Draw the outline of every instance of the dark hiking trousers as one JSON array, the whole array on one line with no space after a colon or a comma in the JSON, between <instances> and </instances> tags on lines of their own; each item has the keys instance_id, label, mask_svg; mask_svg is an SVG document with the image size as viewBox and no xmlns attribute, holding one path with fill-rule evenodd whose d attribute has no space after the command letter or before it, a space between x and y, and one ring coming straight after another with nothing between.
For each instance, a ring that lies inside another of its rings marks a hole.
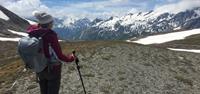
<instances>
[{"instance_id":1,"label":"dark hiking trousers","mask_svg":"<svg viewBox=\"0 0 200 94\"><path fill-rule=\"evenodd\" d=\"M57 66L53 66L45 68L42 72L38 73L37 72L38 79L39 77L39 82L41 94L59 94L60 83L61 77L61 65L55 65Z\"/></svg>"}]
</instances>

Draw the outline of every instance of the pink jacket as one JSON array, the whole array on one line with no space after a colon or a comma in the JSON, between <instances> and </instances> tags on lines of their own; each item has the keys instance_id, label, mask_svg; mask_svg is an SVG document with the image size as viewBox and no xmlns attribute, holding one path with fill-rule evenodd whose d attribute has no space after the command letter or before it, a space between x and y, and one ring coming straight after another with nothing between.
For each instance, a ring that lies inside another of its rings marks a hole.
<instances>
[{"instance_id":1,"label":"pink jacket","mask_svg":"<svg viewBox=\"0 0 200 94\"><path fill-rule=\"evenodd\" d=\"M57 35L53 30L49 29L38 28L40 27L36 25L31 25L27 30L27 31L30 36L39 37L42 35L44 35L43 38L43 48L42 50L47 58L50 58L49 47L50 44L52 48L56 54L58 59L65 62L70 62L74 61L75 57L74 59L74 56L71 55L65 56L62 52L60 45L58 41Z\"/></svg>"}]
</instances>

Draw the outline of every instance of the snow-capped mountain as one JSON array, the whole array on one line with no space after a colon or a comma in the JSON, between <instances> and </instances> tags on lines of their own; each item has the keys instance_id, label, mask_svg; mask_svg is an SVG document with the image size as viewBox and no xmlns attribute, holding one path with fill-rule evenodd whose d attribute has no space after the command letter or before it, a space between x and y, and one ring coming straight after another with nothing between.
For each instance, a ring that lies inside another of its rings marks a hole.
<instances>
[{"instance_id":1,"label":"snow-capped mountain","mask_svg":"<svg viewBox=\"0 0 200 94\"><path fill-rule=\"evenodd\" d=\"M126 39L134 37L143 36L144 36L155 33L162 32L170 32L178 30L187 30L191 29L198 28L200 27L200 7L189 10L183 11L182 11L176 14L172 13L167 13L169 12L164 13L160 13L156 11L142 12L141 12L134 14L131 13L127 15L120 17L110 17L109 19L102 21L100 21L94 24L89 28L86 29L88 30L84 30L79 38L81 39L88 40L97 40L99 39L104 40L108 40L113 39L111 40L122 39Z\"/></svg>"},{"instance_id":2,"label":"snow-capped mountain","mask_svg":"<svg viewBox=\"0 0 200 94\"><path fill-rule=\"evenodd\" d=\"M64 18L56 18L55 20L55 24L54 29L58 34L61 39L72 40L121 40L128 39L136 37L146 36L157 33L166 32L171 32L179 30L188 30L198 28L200 27L200 7L199 7L188 10L181 11L177 13L166 12L162 12L154 10L155 11L152 10L148 12L130 13L126 15L119 17L111 17L108 19L103 20L98 18L97 18L92 21L91 21L87 18L80 19Z\"/></svg>"},{"instance_id":3,"label":"snow-capped mountain","mask_svg":"<svg viewBox=\"0 0 200 94\"><path fill-rule=\"evenodd\" d=\"M29 22L22 18L12 12L8 10L2 6L0 4L0 29L1 27L0 34L0 39L3 40L11 40L16 39L14 38L18 39L20 36L24 36L27 35L23 33L28 26L29 24ZM9 38L13 38L13 39L9 39ZM15 32L18 31L20 32Z\"/></svg>"},{"instance_id":4,"label":"snow-capped mountain","mask_svg":"<svg viewBox=\"0 0 200 94\"><path fill-rule=\"evenodd\" d=\"M75 20L77 19L65 18L63 19L55 19L55 22L54 29L58 34L61 39L71 40L73 39L77 39L80 35L82 30L86 30L87 28L91 27L91 21L88 19L87 18L79 19Z\"/></svg>"},{"instance_id":5,"label":"snow-capped mountain","mask_svg":"<svg viewBox=\"0 0 200 94\"><path fill-rule=\"evenodd\" d=\"M198 28L200 27L200 7L199 7L188 10L182 11L176 13L164 12L162 13L155 10L155 11L152 10L148 12L130 13L126 15L119 17L111 17L108 19L103 20L98 18L97 18L92 21L87 18L80 19L64 18L56 18L55 20L55 24L54 29L58 34L58 35L61 39L72 40L117 40L121 39L125 40L136 37L146 36L152 34L163 32L171 32L179 30L188 30ZM10 32L12 31L16 31L23 32L28 26L31 23L25 19L21 18L12 12L1 6L0 7L0 29L1 27L0 37L17 37L22 36L16 33Z\"/></svg>"}]
</instances>

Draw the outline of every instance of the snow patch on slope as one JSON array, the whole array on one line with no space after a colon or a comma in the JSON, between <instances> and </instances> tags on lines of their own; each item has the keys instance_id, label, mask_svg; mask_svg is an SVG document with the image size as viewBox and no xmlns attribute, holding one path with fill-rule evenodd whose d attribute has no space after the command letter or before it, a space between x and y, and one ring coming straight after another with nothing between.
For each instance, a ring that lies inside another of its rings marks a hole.
<instances>
[{"instance_id":1,"label":"snow patch on slope","mask_svg":"<svg viewBox=\"0 0 200 94\"><path fill-rule=\"evenodd\" d=\"M27 19L24 20L26 20L30 23L28 24L34 25L38 23Z\"/></svg>"},{"instance_id":2,"label":"snow patch on slope","mask_svg":"<svg viewBox=\"0 0 200 94\"><path fill-rule=\"evenodd\" d=\"M11 41L18 42L20 38L8 38L0 37L0 41Z\"/></svg>"},{"instance_id":3,"label":"snow patch on slope","mask_svg":"<svg viewBox=\"0 0 200 94\"><path fill-rule=\"evenodd\" d=\"M8 29L8 31L14 34L20 35L23 36L28 36L28 34L27 33L19 32L12 30Z\"/></svg>"},{"instance_id":4,"label":"snow patch on slope","mask_svg":"<svg viewBox=\"0 0 200 94\"><path fill-rule=\"evenodd\" d=\"M139 13L137 14L129 15L121 17L120 20L122 21L121 25L126 26L130 25L131 24L135 23L135 25L140 24L146 24L147 20L144 14L147 14L145 13ZM138 23L137 24L137 22L138 22Z\"/></svg>"},{"instance_id":5,"label":"snow patch on slope","mask_svg":"<svg viewBox=\"0 0 200 94\"><path fill-rule=\"evenodd\" d=\"M194 49L180 49L172 48L168 48L169 50L178 51L191 52L196 53L200 53L200 50Z\"/></svg>"},{"instance_id":6,"label":"snow patch on slope","mask_svg":"<svg viewBox=\"0 0 200 94\"><path fill-rule=\"evenodd\" d=\"M112 30L115 30L114 24L115 25L118 20L119 22L119 18L117 17L113 17L113 19L103 23L103 24L100 25L101 28L108 27Z\"/></svg>"},{"instance_id":7,"label":"snow patch on slope","mask_svg":"<svg viewBox=\"0 0 200 94\"><path fill-rule=\"evenodd\" d=\"M9 16L8 18L1 10L0 13L0 18L5 20L9 20Z\"/></svg>"},{"instance_id":8,"label":"snow patch on slope","mask_svg":"<svg viewBox=\"0 0 200 94\"><path fill-rule=\"evenodd\" d=\"M136 41L133 41L127 40L127 42L132 42L146 45L153 44L158 44L172 41L176 40L180 40L184 39L189 36L197 34L200 34L200 29L192 29L194 30L190 30L179 32L175 32L166 34L158 35L149 36L145 38L140 39Z\"/></svg>"}]
</instances>

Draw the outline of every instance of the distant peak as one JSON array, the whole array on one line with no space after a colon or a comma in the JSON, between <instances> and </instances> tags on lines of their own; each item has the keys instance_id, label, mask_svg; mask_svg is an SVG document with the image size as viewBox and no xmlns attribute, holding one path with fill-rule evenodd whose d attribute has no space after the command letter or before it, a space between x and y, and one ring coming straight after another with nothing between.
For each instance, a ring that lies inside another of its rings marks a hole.
<instances>
[{"instance_id":1,"label":"distant peak","mask_svg":"<svg viewBox=\"0 0 200 94\"><path fill-rule=\"evenodd\" d=\"M132 16L134 14L132 13L128 13L128 15Z\"/></svg>"},{"instance_id":2,"label":"distant peak","mask_svg":"<svg viewBox=\"0 0 200 94\"><path fill-rule=\"evenodd\" d=\"M150 10L150 11L143 15L145 16L152 13L153 11L154 10Z\"/></svg>"},{"instance_id":3,"label":"distant peak","mask_svg":"<svg viewBox=\"0 0 200 94\"><path fill-rule=\"evenodd\" d=\"M142 13L143 12L139 12L137 16L140 16Z\"/></svg>"}]
</instances>

